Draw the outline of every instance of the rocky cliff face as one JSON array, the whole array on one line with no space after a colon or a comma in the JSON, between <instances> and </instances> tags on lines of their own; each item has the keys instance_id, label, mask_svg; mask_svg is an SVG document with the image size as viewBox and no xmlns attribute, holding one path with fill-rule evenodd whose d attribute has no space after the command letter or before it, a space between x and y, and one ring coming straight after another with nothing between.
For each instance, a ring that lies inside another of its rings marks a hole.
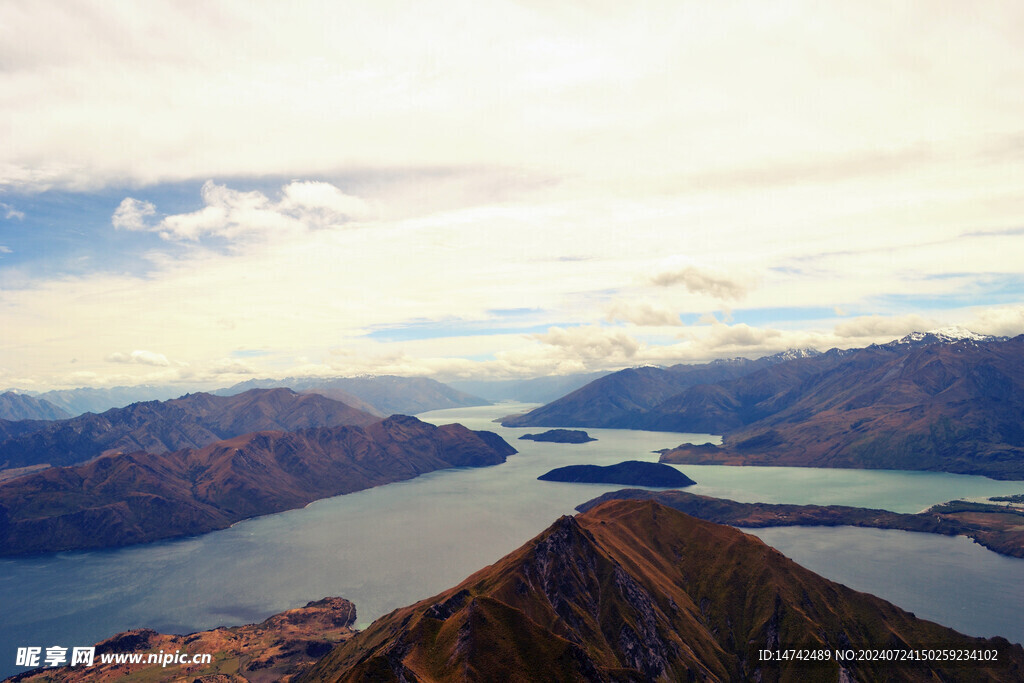
<instances>
[{"instance_id":1,"label":"rocky cliff face","mask_svg":"<svg viewBox=\"0 0 1024 683\"><path fill-rule=\"evenodd\" d=\"M338 597L327 597L275 615L258 624L221 628L185 635L161 634L149 629L138 629L121 633L96 644L94 666L46 668L25 673L11 679L20 683L36 682L57 683L72 682L101 683L109 681L212 681L265 683L276 682L286 683L308 668L335 645L351 637L356 616L355 604ZM210 654L215 656L210 664L151 664L101 663L103 654L155 654L177 652L187 655Z\"/></svg>"},{"instance_id":2,"label":"rocky cliff face","mask_svg":"<svg viewBox=\"0 0 1024 683\"><path fill-rule=\"evenodd\" d=\"M394 681L539 680L582 681L889 680L1018 680L1024 671L1024 650L999 639L975 639L918 619L880 599L845 588L807 571L756 539L730 528L704 522L652 502L612 501L574 518L564 517L523 547L444 593L384 617L321 660L303 681ZM833 650L867 646L901 648L939 644L999 650L1000 666L961 668L923 663L897 669L884 662L761 662L757 651L793 646Z\"/></svg>"},{"instance_id":3,"label":"rocky cliff face","mask_svg":"<svg viewBox=\"0 0 1024 683\"><path fill-rule=\"evenodd\" d=\"M316 499L348 493L450 467L473 467L499 464L516 451L494 433L471 431L458 424L437 427L407 416L393 416L365 427L330 427L288 432L256 432L203 447L162 454L140 453L106 456L80 466L51 468L0 484L0 553L9 555L125 545L221 529L244 518L301 507Z\"/></svg>"}]
</instances>

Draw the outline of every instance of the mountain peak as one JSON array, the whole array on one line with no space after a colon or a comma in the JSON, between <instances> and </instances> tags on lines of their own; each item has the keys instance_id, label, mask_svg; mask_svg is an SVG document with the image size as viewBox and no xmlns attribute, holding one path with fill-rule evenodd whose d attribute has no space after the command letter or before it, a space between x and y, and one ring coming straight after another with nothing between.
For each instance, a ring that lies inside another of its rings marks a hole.
<instances>
[{"instance_id":1,"label":"mountain peak","mask_svg":"<svg viewBox=\"0 0 1024 683\"><path fill-rule=\"evenodd\" d=\"M1003 341L1007 337L1001 337L979 334L960 326L947 326L922 332L913 332L886 345L927 345L939 343L946 344L961 342L978 342Z\"/></svg>"}]
</instances>

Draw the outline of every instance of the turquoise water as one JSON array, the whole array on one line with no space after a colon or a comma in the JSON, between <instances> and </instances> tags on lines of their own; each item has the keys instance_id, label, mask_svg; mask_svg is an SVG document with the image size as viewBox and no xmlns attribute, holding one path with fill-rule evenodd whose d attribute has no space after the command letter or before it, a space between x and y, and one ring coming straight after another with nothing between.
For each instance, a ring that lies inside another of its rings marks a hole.
<instances>
[{"instance_id":1,"label":"turquoise water","mask_svg":"<svg viewBox=\"0 0 1024 683\"><path fill-rule=\"evenodd\" d=\"M519 441L518 436L539 429L505 429L492 420L522 408L504 405L429 413L420 417L436 423L455 422L500 433L521 452L497 467L440 471L412 480L313 503L306 508L250 520L204 536L107 551L64 553L0 562L0 675L13 674L17 646L85 646L120 631L143 626L176 633L250 622L327 595L338 595L356 602L361 626L385 613L440 592L524 543L577 505L618 486L540 482L535 478L552 468L569 464L611 464L625 459L656 460L655 450L690 442L719 441L714 436L594 429L586 430L599 441L576 445ZM816 559L835 557L838 551L822 540L836 538L852 559L817 570L829 577L880 559L897 557L896 570L922 577L892 595L893 584L866 571L853 577L868 584L853 586L888 598L920 615L977 635L1000 634L1024 642L1022 581L1024 561L1004 558L961 539L863 529L757 530L764 538L773 531L778 548L810 566ZM1023 492L1024 485L949 474L873 471L679 466L699 484L688 490L746 501L849 504L913 511L951 499ZM971 598L978 609L958 607L949 591L930 589L952 582L973 582L982 594ZM920 569L935 566L936 555L952 558L934 576ZM950 541L969 549L965 555L948 552ZM931 611L913 601L936 603ZM897 555L892 547L914 549Z\"/></svg>"}]
</instances>

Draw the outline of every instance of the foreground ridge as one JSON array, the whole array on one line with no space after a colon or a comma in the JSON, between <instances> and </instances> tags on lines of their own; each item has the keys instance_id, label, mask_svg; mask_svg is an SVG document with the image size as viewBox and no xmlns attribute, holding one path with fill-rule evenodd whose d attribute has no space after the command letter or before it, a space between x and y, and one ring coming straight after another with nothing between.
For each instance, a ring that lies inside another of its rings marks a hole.
<instances>
[{"instance_id":1,"label":"foreground ridge","mask_svg":"<svg viewBox=\"0 0 1024 683\"><path fill-rule=\"evenodd\" d=\"M853 680L1019 680L1024 673L1024 649L1003 639L972 638L916 617L876 597L848 589L806 570L755 538L726 527L701 521L651 501L610 501L576 517L564 517L522 547L444 593L387 615L325 657L301 680L310 681L508 681ZM861 647L897 649L952 647L997 652L998 664L953 665L923 662L901 665L876 661L836 662L834 651ZM760 651L802 647L831 654L828 661L760 661Z\"/></svg>"}]
</instances>

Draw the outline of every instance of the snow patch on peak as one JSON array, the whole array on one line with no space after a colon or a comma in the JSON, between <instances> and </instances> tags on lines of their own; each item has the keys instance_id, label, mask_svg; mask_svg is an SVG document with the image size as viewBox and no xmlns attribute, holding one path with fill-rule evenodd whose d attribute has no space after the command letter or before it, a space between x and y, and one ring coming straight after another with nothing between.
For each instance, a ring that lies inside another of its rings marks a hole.
<instances>
[{"instance_id":1,"label":"snow patch on peak","mask_svg":"<svg viewBox=\"0 0 1024 683\"><path fill-rule=\"evenodd\" d=\"M914 332L890 343L899 345L912 344L927 344L942 343L949 344L959 342L974 342L997 341L1005 338L979 334L959 326L949 326L921 332Z\"/></svg>"},{"instance_id":2,"label":"snow patch on peak","mask_svg":"<svg viewBox=\"0 0 1024 683\"><path fill-rule=\"evenodd\" d=\"M782 360L792 360L813 357L821 355L820 351L814 348L807 347L799 349L792 348L776 354L770 357Z\"/></svg>"}]
</instances>

